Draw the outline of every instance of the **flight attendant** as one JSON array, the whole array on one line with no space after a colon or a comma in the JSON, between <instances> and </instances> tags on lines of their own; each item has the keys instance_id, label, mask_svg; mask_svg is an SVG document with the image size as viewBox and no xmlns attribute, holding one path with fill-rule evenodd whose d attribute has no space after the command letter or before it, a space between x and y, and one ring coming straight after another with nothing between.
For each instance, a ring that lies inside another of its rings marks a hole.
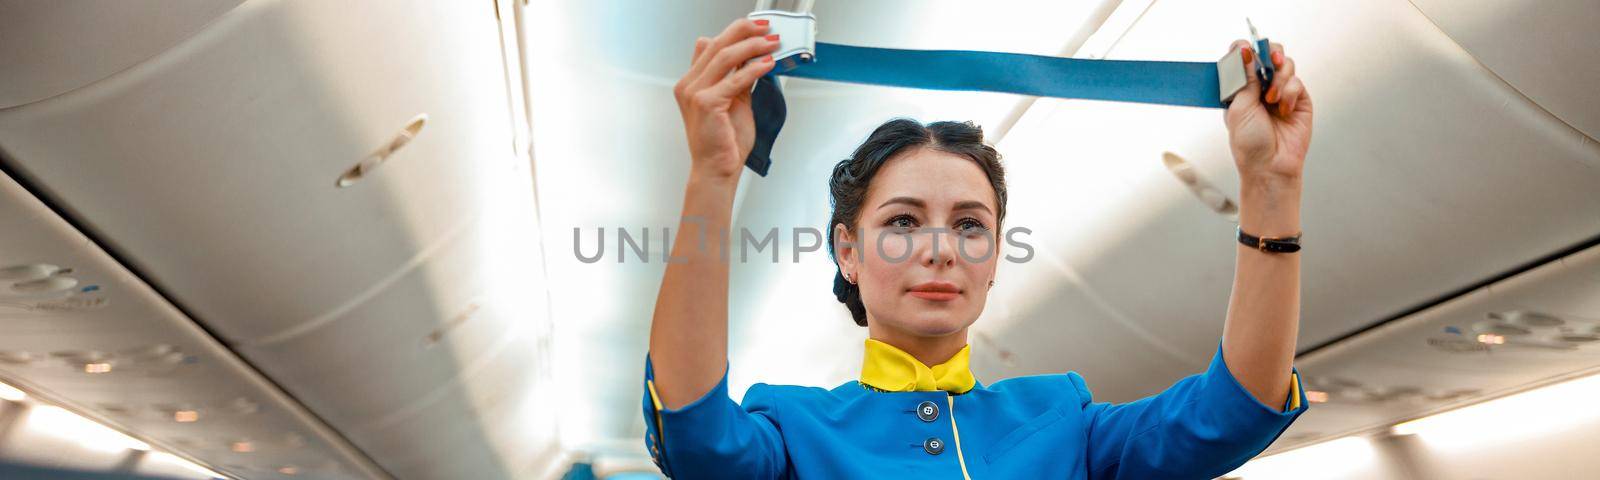
<instances>
[{"instance_id":1,"label":"flight attendant","mask_svg":"<svg viewBox=\"0 0 1600 480\"><path fill-rule=\"evenodd\" d=\"M969 370L968 328L981 316L1000 256L990 254L1006 212L1006 192L999 154L983 141L981 129L969 123L893 121L883 124L849 157L835 166L830 183L833 209L828 242L838 269L833 291L868 334L860 379L832 388L756 384L739 404L727 392L728 265L715 248L703 248L695 233L728 229L736 186L754 137L750 93L753 83L772 68L776 40L760 22L740 19L716 37L695 42L692 66L673 89L685 124L691 159L681 222L669 262L655 308L645 371L646 446L663 472L675 478L1213 478L1234 469L1266 448L1307 407L1292 365L1298 325L1300 263L1297 252L1303 163L1311 139L1312 103L1289 58L1274 44L1269 55L1278 72L1263 96L1255 77L1225 112L1230 145L1241 181L1238 239L1217 237L1216 242L1238 242L1235 280L1219 348L1205 371L1185 378L1159 394L1125 404L1095 402L1083 378L1074 373L1016 378L983 385ZM1257 57L1243 41L1235 45L1249 66Z\"/></svg>"}]
</instances>

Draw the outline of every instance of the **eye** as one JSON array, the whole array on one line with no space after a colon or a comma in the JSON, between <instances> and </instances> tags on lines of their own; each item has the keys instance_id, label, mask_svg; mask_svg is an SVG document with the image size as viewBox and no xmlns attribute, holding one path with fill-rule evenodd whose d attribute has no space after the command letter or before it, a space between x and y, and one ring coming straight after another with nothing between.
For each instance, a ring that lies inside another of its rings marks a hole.
<instances>
[{"instance_id":1,"label":"eye","mask_svg":"<svg viewBox=\"0 0 1600 480\"><path fill-rule=\"evenodd\" d=\"M884 225L902 232L908 231L918 226L916 219L909 215L902 214L891 217L887 220Z\"/></svg>"},{"instance_id":2,"label":"eye","mask_svg":"<svg viewBox=\"0 0 1600 480\"><path fill-rule=\"evenodd\" d=\"M985 235L989 230L987 226L977 219L971 217L967 217L960 220L956 223L956 228L958 232L970 236L978 236Z\"/></svg>"}]
</instances>

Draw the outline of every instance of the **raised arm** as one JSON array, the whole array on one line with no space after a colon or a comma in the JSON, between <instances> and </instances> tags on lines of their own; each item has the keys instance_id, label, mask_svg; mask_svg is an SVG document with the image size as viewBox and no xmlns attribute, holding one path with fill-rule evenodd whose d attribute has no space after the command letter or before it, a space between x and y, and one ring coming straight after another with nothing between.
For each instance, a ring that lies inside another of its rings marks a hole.
<instances>
[{"instance_id":1,"label":"raised arm","mask_svg":"<svg viewBox=\"0 0 1600 480\"><path fill-rule=\"evenodd\" d=\"M665 409L679 408L699 398L716 387L726 371L729 266L719 250L720 236L728 230L735 191L745 158L754 142L754 125L749 95L755 82L775 65L769 55L779 43L766 35L769 27L743 18L732 23L714 39L697 39L691 68L673 88L682 116L692 159L682 213L654 311L649 344L654 370L654 389Z\"/></svg>"},{"instance_id":2,"label":"raised arm","mask_svg":"<svg viewBox=\"0 0 1600 480\"><path fill-rule=\"evenodd\" d=\"M1260 101L1260 86L1253 74L1245 91L1239 94L1225 115L1231 149L1241 179L1239 226L1245 232L1258 237L1285 237L1299 234L1302 171L1312 132L1312 100L1295 72L1295 64L1278 44L1272 44L1270 56L1277 72L1266 93L1266 105ZM1236 272L1222 342L1222 354L1231 373L1259 402L1269 405L1282 404L1291 392L1291 369L1296 345L1300 305L1300 253L1267 253L1237 244ZM1245 41L1235 42L1235 47L1244 47L1246 62L1253 62L1257 57Z\"/></svg>"}]
</instances>

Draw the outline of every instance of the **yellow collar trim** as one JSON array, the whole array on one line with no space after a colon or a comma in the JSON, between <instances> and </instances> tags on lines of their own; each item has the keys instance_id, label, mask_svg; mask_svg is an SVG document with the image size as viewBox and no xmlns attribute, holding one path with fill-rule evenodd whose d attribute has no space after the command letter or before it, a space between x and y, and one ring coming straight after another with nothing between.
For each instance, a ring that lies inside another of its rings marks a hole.
<instances>
[{"instance_id":1,"label":"yellow collar trim","mask_svg":"<svg viewBox=\"0 0 1600 480\"><path fill-rule=\"evenodd\" d=\"M865 352L861 374L860 383L885 391L896 392L923 391L945 391L958 394L971 390L977 382L969 367L970 345L964 347L943 364L928 367L911 355L891 345L870 338L865 341Z\"/></svg>"}]
</instances>

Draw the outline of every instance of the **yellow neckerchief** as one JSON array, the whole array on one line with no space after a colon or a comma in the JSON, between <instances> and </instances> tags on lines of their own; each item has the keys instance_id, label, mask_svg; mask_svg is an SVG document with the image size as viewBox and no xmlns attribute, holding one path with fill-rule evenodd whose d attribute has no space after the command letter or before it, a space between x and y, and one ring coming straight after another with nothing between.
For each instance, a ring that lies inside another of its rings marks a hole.
<instances>
[{"instance_id":1,"label":"yellow neckerchief","mask_svg":"<svg viewBox=\"0 0 1600 480\"><path fill-rule=\"evenodd\" d=\"M957 394L965 393L974 387L976 380L969 367L970 345L964 347L943 364L928 367L911 355L891 345L870 338L865 341L865 352L861 374L860 383L880 390L892 392L927 391L945 391Z\"/></svg>"}]
</instances>

